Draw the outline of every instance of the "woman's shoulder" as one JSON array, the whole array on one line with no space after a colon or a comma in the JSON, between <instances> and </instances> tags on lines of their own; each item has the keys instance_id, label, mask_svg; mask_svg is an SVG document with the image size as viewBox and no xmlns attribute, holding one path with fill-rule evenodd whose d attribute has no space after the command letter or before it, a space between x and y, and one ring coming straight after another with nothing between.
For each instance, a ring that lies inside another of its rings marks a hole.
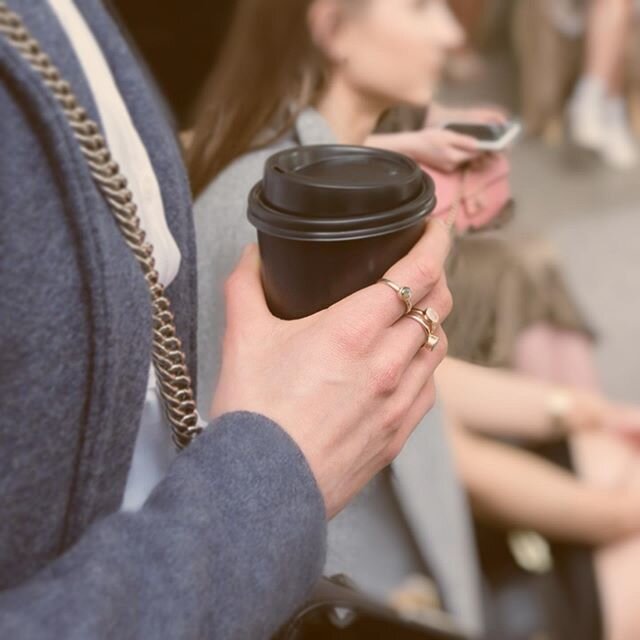
<instances>
[{"instance_id":1,"label":"woman's shoulder","mask_svg":"<svg viewBox=\"0 0 640 640\"><path fill-rule=\"evenodd\" d=\"M251 151L237 158L213 179L198 198L194 207L196 222L203 217L223 209L227 212L230 208L245 207L248 194L251 189L262 177L265 162L273 153L294 146L295 142L291 139L285 139L263 148Z\"/></svg>"}]
</instances>

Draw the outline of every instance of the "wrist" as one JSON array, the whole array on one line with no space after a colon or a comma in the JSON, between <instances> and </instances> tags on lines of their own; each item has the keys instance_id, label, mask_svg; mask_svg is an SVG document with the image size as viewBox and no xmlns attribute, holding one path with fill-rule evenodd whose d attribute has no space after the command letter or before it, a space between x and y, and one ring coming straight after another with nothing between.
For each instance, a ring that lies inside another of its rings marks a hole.
<instances>
[{"instance_id":1,"label":"wrist","mask_svg":"<svg viewBox=\"0 0 640 640\"><path fill-rule=\"evenodd\" d=\"M552 433L559 437L582 432L593 431L601 427L604 423L608 404L596 394L558 387L549 394L547 401L547 411L551 425Z\"/></svg>"},{"instance_id":2,"label":"wrist","mask_svg":"<svg viewBox=\"0 0 640 640\"><path fill-rule=\"evenodd\" d=\"M638 532L640 530L639 519L626 494L620 491L609 491L604 492L603 499L606 508L608 512L607 517L602 520L602 534L603 542L605 543L621 539Z\"/></svg>"}]
</instances>

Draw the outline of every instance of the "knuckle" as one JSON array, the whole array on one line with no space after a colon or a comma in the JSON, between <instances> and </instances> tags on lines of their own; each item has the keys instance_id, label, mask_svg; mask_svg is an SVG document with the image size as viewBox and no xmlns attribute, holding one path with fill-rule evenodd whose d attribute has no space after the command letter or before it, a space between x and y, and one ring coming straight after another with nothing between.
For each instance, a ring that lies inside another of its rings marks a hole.
<instances>
[{"instance_id":1,"label":"knuckle","mask_svg":"<svg viewBox=\"0 0 640 640\"><path fill-rule=\"evenodd\" d=\"M378 396L388 396L394 393L397 389L401 380L402 370L401 366L397 363L393 362L386 362L380 365L372 367L371 374L371 381L373 392Z\"/></svg>"},{"instance_id":2,"label":"knuckle","mask_svg":"<svg viewBox=\"0 0 640 640\"><path fill-rule=\"evenodd\" d=\"M385 466L387 466L396 460L396 459L400 454L403 448L403 444L397 437L389 444L385 450L384 454L384 458Z\"/></svg>"},{"instance_id":3,"label":"knuckle","mask_svg":"<svg viewBox=\"0 0 640 640\"><path fill-rule=\"evenodd\" d=\"M383 431L391 440L395 438L402 424L406 411L407 407L396 402L397 403L388 403L381 411L381 422Z\"/></svg>"},{"instance_id":4,"label":"knuckle","mask_svg":"<svg viewBox=\"0 0 640 640\"><path fill-rule=\"evenodd\" d=\"M350 358L360 358L366 355L370 351L372 341L369 328L362 322L356 320L349 323L343 322L333 330L331 337L340 355Z\"/></svg>"}]
</instances>

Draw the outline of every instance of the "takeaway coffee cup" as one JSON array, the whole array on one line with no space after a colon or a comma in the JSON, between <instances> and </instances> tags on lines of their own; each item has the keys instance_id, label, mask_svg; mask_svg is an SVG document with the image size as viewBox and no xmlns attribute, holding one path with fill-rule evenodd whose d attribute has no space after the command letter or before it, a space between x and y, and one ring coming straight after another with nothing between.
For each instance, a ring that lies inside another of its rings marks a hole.
<instances>
[{"instance_id":1,"label":"takeaway coffee cup","mask_svg":"<svg viewBox=\"0 0 640 640\"><path fill-rule=\"evenodd\" d=\"M275 154L266 161L263 179L250 192L247 217L257 229L262 263L263 284L268 303L273 313L284 319L294 319L310 315L329 306L360 289L376 283L390 267L409 251L423 233L427 217L436 206L434 183L412 160L399 154L363 147L336 145L321 145L295 148Z\"/></svg>"}]
</instances>

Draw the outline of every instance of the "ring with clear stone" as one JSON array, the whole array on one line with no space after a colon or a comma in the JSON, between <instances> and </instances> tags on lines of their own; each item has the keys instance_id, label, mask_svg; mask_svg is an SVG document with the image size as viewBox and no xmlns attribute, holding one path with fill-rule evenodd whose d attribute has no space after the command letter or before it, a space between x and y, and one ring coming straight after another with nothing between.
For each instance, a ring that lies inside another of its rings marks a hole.
<instances>
[{"instance_id":1,"label":"ring with clear stone","mask_svg":"<svg viewBox=\"0 0 640 640\"><path fill-rule=\"evenodd\" d=\"M390 280L386 278L383 278L378 281L384 284L394 290L400 299L406 307L406 312L407 314L411 312L413 308L412 297L413 293L411 288L407 286L401 286Z\"/></svg>"}]
</instances>

